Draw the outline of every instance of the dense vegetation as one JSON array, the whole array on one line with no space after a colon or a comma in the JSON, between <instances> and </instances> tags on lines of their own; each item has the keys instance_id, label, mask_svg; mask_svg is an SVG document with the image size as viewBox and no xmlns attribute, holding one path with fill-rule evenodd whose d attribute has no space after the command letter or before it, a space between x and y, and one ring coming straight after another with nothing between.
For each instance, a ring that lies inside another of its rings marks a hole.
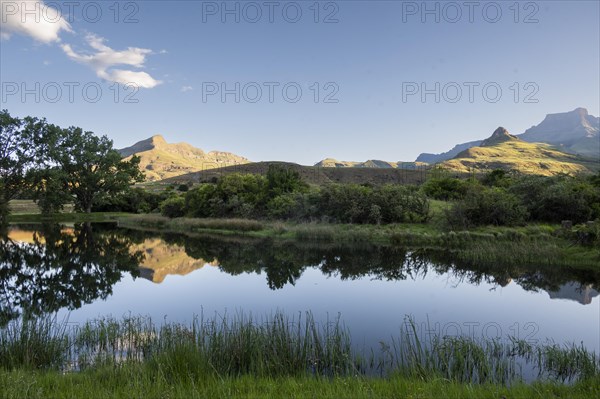
<instances>
[{"instance_id":1,"label":"dense vegetation","mask_svg":"<svg viewBox=\"0 0 600 399\"><path fill-rule=\"evenodd\" d=\"M486 174L480 179L460 179L449 177L438 177L430 179L422 186L422 191L430 198L441 200L452 200L453 205L446 214L446 220L449 226L455 228L466 228L485 225L509 226L522 225L528 222L560 223L564 221L569 221L575 224L588 222L600 218L600 173L592 176L575 176L563 175L553 176L519 175L500 170L495 170Z\"/></svg>"},{"instance_id":2,"label":"dense vegetation","mask_svg":"<svg viewBox=\"0 0 600 399\"><path fill-rule=\"evenodd\" d=\"M519 226L530 222L554 224L569 221L574 224L580 224L600 218L600 174L591 177L562 175L551 177L512 174L499 170L492 171L479 178L431 177L421 187L406 185L381 185L331 184L323 186L309 186L303 183L297 173L272 164L266 176L247 174L232 174L224 176L212 183L200 184L183 193L171 195L161 206L162 214L169 217L216 218L244 218L362 224L419 223L428 221L430 217L430 199L448 201L449 205L441 222L447 229L462 230L479 226Z\"/></svg>"},{"instance_id":3,"label":"dense vegetation","mask_svg":"<svg viewBox=\"0 0 600 399\"><path fill-rule=\"evenodd\" d=\"M22 119L12 116L4 109L0 114L0 203L0 224L6 224L10 200L21 197L27 197L35 199L44 213L55 213L61 211L66 204L72 203L77 211L90 213L95 204L127 191L133 183L143 181L143 176L138 167L139 159L135 157L125 163L120 155L113 147L113 143L105 136L100 137L76 127L63 128L50 124L44 119L29 117Z\"/></svg>"},{"instance_id":4,"label":"dense vegetation","mask_svg":"<svg viewBox=\"0 0 600 399\"><path fill-rule=\"evenodd\" d=\"M424 222L430 213L428 199L414 186L387 185L379 186L364 186L352 184L333 184L322 187L310 187L303 183L298 173L272 164L265 176L248 174L232 174L223 177L214 183L202 184L189 190L183 195L173 196L162 204L162 214L171 217L230 218L260 218L305 221L324 221L342 223L372 224L410 222Z\"/></svg>"}]
</instances>

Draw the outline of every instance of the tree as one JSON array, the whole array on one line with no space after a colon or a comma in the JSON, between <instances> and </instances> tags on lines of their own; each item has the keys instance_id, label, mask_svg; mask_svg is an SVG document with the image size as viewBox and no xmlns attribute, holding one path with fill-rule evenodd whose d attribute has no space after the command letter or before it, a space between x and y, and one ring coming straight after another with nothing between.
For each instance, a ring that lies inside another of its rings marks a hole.
<instances>
[{"instance_id":1,"label":"tree","mask_svg":"<svg viewBox=\"0 0 600 399\"><path fill-rule=\"evenodd\" d=\"M283 194L306 190L307 186L302 180L299 172L288 167L284 167L274 164L270 164L266 175L269 193L272 198Z\"/></svg>"},{"instance_id":2,"label":"tree","mask_svg":"<svg viewBox=\"0 0 600 399\"><path fill-rule=\"evenodd\" d=\"M9 211L9 201L13 199L23 191L26 187L26 172L31 168L34 161L35 139L34 134L43 122L33 118L26 118L24 121L16 117L12 117L7 110L0 111L0 224L6 224Z\"/></svg>"},{"instance_id":3,"label":"tree","mask_svg":"<svg viewBox=\"0 0 600 399\"><path fill-rule=\"evenodd\" d=\"M139 169L139 157L134 157L128 161L123 161L121 156L113 147L113 142L105 136L99 137L88 131L84 132L81 128L73 127L63 129L51 125L48 130L47 141L49 145L49 157L57 174L54 178L60 180L66 192L70 193L74 199L76 210L90 213L94 203L107 197L119 194L128 189L133 183L143 181L144 175Z\"/></svg>"}]
</instances>

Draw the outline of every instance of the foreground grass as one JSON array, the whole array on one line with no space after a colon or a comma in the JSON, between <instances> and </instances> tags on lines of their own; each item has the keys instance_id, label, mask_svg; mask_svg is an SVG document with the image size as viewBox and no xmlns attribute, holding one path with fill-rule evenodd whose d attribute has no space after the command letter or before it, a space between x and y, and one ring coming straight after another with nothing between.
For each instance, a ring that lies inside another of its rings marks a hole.
<instances>
[{"instance_id":1,"label":"foreground grass","mask_svg":"<svg viewBox=\"0 0 600 399\"><path fill-rule=\"evenodd\" d=\"M117 368L104 368L77 373L63 374L56 372L29 372L20 370L0 371L0 397L9 399L26 398L105 398L109 397L124 398L314 398L422 398L448 399L465 398L473 399L528 398L553 398L586 399L600 396L600 379L588 380L569 386L551 383L517 384L510 387L492 384L475 385L457 383L442 379L423 380L395 376L388 378L370 378L348 377L331 379L307 377L258 378L251 376L231 377L191 378L175 382L158 373L150 373L142 367L133 364Z\"/></svg>"},{"instance_id":2,"label":"foreground grass","mask_svg":"<svg viewBox=\"0 0 600 399\"><path fill-rule=\"evenodd\" d=\"M147 318L97 319L75 328L49 317L36 318L24 317L0 329L0 398L104 398L108 397L137 398L475 398L591 398L600 396L600 363L596 355L581 346L535 345L511 338L507 341L476 339L472 337L429 337L428 341L419 340L415 324L408 318L406 328L389 345L382 343L381 354L366 358L352 349L349 334L339 319L318 324L308 312L305 317L291 318L278 314L257 320L242 314L194 320L191 324L166 323L158 327ZM521 366L530 365L540 380L531 384L524 384Z\"/></svg>"},{"instance_id":3,"label":"foreground grass","mask_svg":"<svg viewBox=\"0 0 600 399\"><path fill-rule=\"evenodd\" d=\"M376 375L386 378L397 377L427 381L442 379L464 384L513 384L534 376L540 379L566 383L600 378L600 362L596 354L579 345L536 344L510 337L501 340L462 336L421 335L410 317L390 342L381 341L379 350L357 351L352 344L349 332L339 319L316 322L310 313L289 318L281 313L257 319L239 313L234 316L216 315L212 318L197 318L189 324L171 323L156 325L148 318L130 317L121 320L106 318L90 321L80 326L71 326L48 317L36 318L25 316L10 322L0 330L0 369L7 370L99 372L103 370L119 370L125 367L140 368L144 374L161 377L166 381L183 383L210 378L221 379L249 375L258 378L365 378Z\"/></svg>"}]
</instances>

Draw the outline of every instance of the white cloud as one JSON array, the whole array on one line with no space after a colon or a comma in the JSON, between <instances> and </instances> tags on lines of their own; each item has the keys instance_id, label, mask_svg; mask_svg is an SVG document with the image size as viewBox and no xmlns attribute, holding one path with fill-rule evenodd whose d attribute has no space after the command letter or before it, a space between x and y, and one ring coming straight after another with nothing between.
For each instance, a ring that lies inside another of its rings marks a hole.
<instances>
[{"instance_id":1,"label":"white cloud","mask_svg":"<svg viewBox=\"0 0 600 399\"><path fill-rule=\"evenodd\" d=\"M184 86L181 88L181 92L186 92L194 90L192 86Z\"/></svg>"},{"instance_id":2,"label":"white cloud","mask_svg":"<svg viewBox=\"0 0 600 399\"><path fill-rule=\"evenodd\" d=\"M87 53L79 53L73 50L70 44L60 44L61 48L68 57L75 61L90 67L96 72L97 76L108 81L124 84L133 84L141 88L152 88L162 83L145 72L127 69L113 68L116 66L123 65L135 68L143 68L147 55L152 54L152 50L133 47L129 47L122 51L116 51L104 44L105 39L89 33L85 38L92 51ZM14 34L22 34L44 43L61 43L60 34L62 30L73 33L71 26L63 17L60 11L46 4L41 0L0 0L0 40L7 40ZM166 53L165 49L160 53Z\"/></svg>"},{"instance_id":3,"label":"white cloud","mask_svg":"<svg viewBox=\"0 0 600 399\"><path fill-rule=\"evenodd\" d=\"M141 88L152 88L162 83L161 81L155 79L146 72L120 69L113 69L114 66L121 65L125 65L137 68L142 68L147 55L151 54L152 50L133 47L129 47L125 50L117 51L104 44L105 39L89 33L86 37L87 44L94 50L91 54L84 54L75 52L69 44L63 44L61 47L67 56L75 61L90 67L95 71L98 77L106 80L123 84L131 83Z\"/></svg>"},{"instance_id":4,"label":"white cloud","mask_svg":"<svg viewBox=\"0 0 600 399\"><path fill-rule=\"evenodd\" d=\"M37 41L45 43L60 42L59 34L62 30L72 32L71 25L62 17L61 11L47 5L43 1L35 0L0 0L0 38L6 40L10 38L13 33L26 35L31 37Z\"/></svg>"}]
</instances>

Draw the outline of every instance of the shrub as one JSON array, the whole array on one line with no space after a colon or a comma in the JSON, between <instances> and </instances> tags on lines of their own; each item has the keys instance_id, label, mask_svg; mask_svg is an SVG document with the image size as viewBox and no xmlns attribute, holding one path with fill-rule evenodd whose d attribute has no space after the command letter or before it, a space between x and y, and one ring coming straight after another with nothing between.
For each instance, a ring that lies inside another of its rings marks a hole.
<instances>
[{"instance_id":1,"label":"shrub","mask_svg":"<svg viewBox=\"0 0 600 399\"><path fill-rule=\"evenodd\" d=\"M308 186L302 180L299 172L290 168L271 164L268 169L266 177L268 186L269 194L272 198L286 193L305 191Z\"/></svg>"},{"instance_id":2,"label":"shrub","mask_svg":"<svg viewBox=\"0 0 600 399\"><path fill-rule=\"evenodd\" d=\"M481 188L477 189L473 189L468 192L464 199L453 205L446 213L446 219L450 227L455 228L466 228L474 226L489 225L496 225L509 226L523 224L527 216L527 210L521 203L518 197L500 188Z\"/></svg>"},{"instance_id":3,"label":"shrub","mask_svg":"<svg viewBox=\"0 0 600 399\"><path fill-rule=\"evenodd\" d=\"M570 220L576 223L580 223L600 217L600 189L594 186L590 180L566 176L550 177L527 176L520 179L510 188L510 192L518 196L523 204L527 207L531 220L545 221L558 223L563 220Z\"/></svg>"},{"instance_id":4,"label":"shrub","mask_svg":"<svg viewBox=\"0 0 600 399\"><path fill-rule=\"evenodd\" d=\"M97 212L118 212L141 213L150 213L160 211L161 203L167 199L169 192L164 191L158 192L149 191L138 187L127 190L121 194L100 199L94 203L92 211Z\"/></svg>"},{"instance_id":5,"label":"shrub","mask_svg":"<svg viewBox=\"0 0 600 399\"><path fill-rule=\"evenodd\" d=\"M316 199L316 212L320 215L327 216L338 222L345 223L383 223L420 222L427 220L429 212L429 203L426 197L414 187L395 185L386 185L373 188L350 184L331 185L322 189Z\"/></svg>"},{"instance_id":6,"label":"shrub","mask_svg":"<svg viewBox=\"0 0 600 399\"><path fill-rule=\"evenodd\" d=\"M501 169L495 169L485 174L482 180L482 183L487 186L494 187L503 187L505 188L511 185L511 180L509 176L509 172Z\"/></svg>"},{"instance_id":7,"label":"shrub","mask_svg":"<svg viewBox=\"0 0 600 399\"><path fill-rule=\"evenodd\" d=\"M472 183L466 180L449 177L435 177L427 180L421 187L422 192L430 198L441 200L452 200L464 198L465 195L469 187Z\"/></svg>"},{"instance_id":8,"label":"shrub","mask_svg":"<svg viewBox=\"0 0 600 399\"><path fill-rule=\"evenodd\" d=\"M161 206L161 215L171 218L183 217L185 214L185 199L182 197L176 196L178 197L172 197L164 201Z\"/></svg>"}]
</instances>

